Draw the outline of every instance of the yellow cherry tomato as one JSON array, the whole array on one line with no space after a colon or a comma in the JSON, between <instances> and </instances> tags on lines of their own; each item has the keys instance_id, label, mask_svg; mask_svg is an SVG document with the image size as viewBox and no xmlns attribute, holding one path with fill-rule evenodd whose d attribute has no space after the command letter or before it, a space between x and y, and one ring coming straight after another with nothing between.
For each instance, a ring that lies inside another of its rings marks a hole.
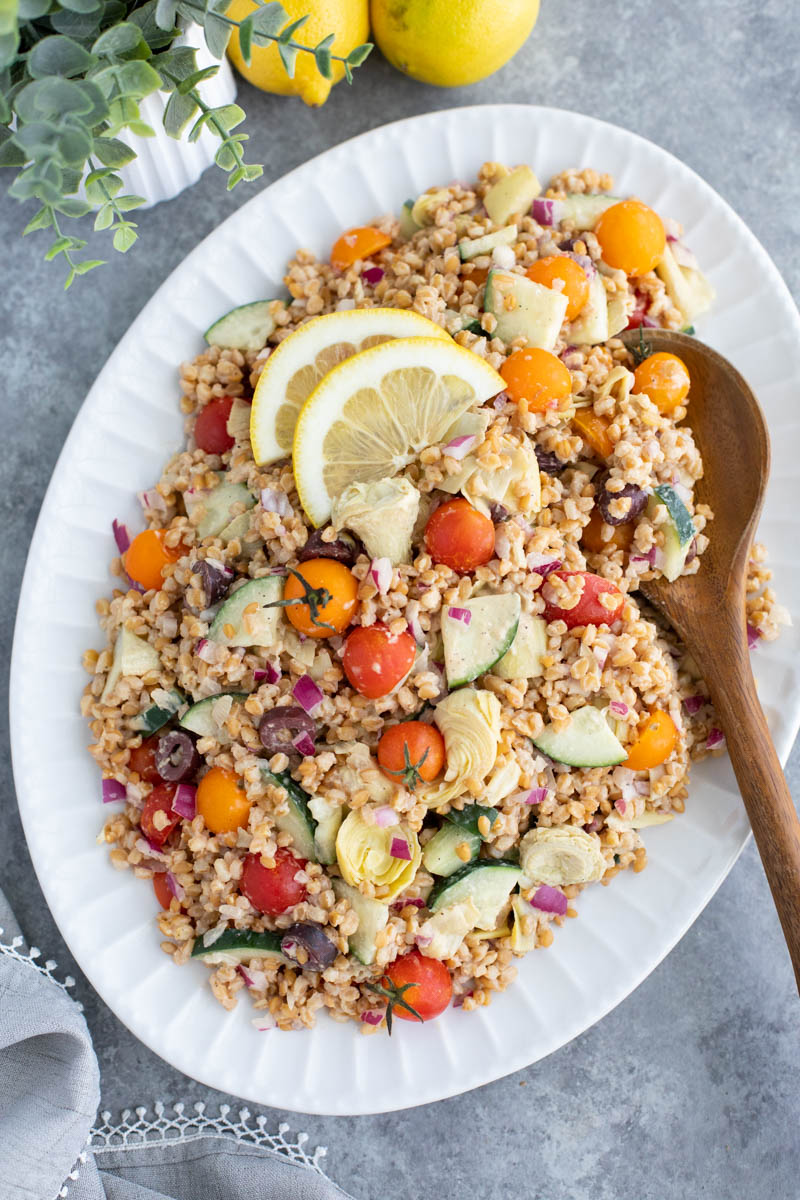
<instances>
[{"instance_id":1,"label":"yellow cherry tomato","mask_svg":"<svg viewBox=\"0 0 800 1200\"><path fill-rule=\"evenodd\" d=\"M354 575L344 564L330 558L315 558L302 563L288 576L284 591L284 601L294 601L285 606L286 615L295 628L308 637L319 638L341 633L350 625L356 610L358 583Z\"/></svg>"},{"instance_id":2,"label":"yellow cherry tomato","mask_svg":"<svg viewBox=\"0 0 800 1200\"><path fill-rule=\"evenodd\" d=\"M128 577L148 590L161 588L163 581L163 569L169 564L176 562L186 551L186 547L180 543L174 547L169 547L164 544L165 531L148 529L136 535L123 557L123 564Z\"/></svg>"},{"instance_id":3,"label":"yellow cherry tomato","mask_svg":"<svg viewBox=\"0 0 800 1200\"><path fill-rule=\"evenodd\" d=\"M360 259L369 258L378 251L391 244L391 237L373 227L357 227L347 231L339 237L332 248L330 260L333 267L340 270L344 270Z\"/></svg>"},{"instance_id":4,"label":"yellow cherry tomato","mask_svg":"<svg viewBox=\"0 0 800 1200\"><path fill-rule=\"evenodd\" d=\"M602 459L607 459L613 453L614 445L608 433L610 422L605 418L596 414L590 409L583 409L578 411L572 419L572 426L593 451Z\"/></svg>"},{"instance_id":5,"label":"yellow cherry tomato","mask_svg":"<svg viewBox=\"0 0 800 1200\"><path fill-rule=\"evenodd\" d=\"M230 832L247 825L251 804L246 793L243 780L232 770L219 767L212 767L198 784L196 798L196 812L203 817L206 827L214 834Z\"/></svg>"},{"instance_id":6,"label":"yellow cherry tomato","mask_svg":"<svg viewBox=\"0 0 800 1200\"><path fill-rule=\"evenodd\" d=\"M651 208L637 200L624 200L605 210L599 217L594 231L601 247L603 260L611 267L623 270L627 276L640 276L652 270L663 256L666 243L666 234L661 218Z\"/></svg>"},{"instance_id":7,"label":"yellow cherry tomato","mask_svg":"<svg viewBox=\"0 0 800 1200\"><path fill-rule=\"evenodd\" d=\"M634 528L633 523L624 524L611 527L612 533L609 540L605 541L602 536L603 519L599 510L595 507L592 512L589 523L584 527L581 537L582 546L593 553L599 553L611 551L618 548L628 550L632 543Z\"/></svg>"},{"instance_id":8,"label":"yellow cherry tomato","mask_svg":"<svg viewBox=\"0 0 800 1200\"><path fill-rule=\"evenodd\" d=\"M633 393L646 393L662 414L668 414L685 401L690 387L690 374L685 364L678 356L665 352L656 352L645 359L635 368Z\"/></svg>"},{"instance_id":9,"label":"yellow cherry tomato","mask_svg":"<svg viewBox=\"0 0 800 1200\"><path fill-rule=\"evenodd\" d=\"M663 763L673 750L678 738L678 730L669 714L665 711L656 709L651 711L639 728L637 739L629 749L628 756L622 765L631 770L637 771L650 769Z\"/></svg>"},{"instance_id":10,"label":"yellow cherry tomato","mask_svg":"<svg viewBox=\"0 0 800 1200\"><path fill-rule=\"evenodd\" d=\"M548 351L538 348L518 349L505 359L500 371L507 392L514 402L525 401L530 412L541 412L557 408L571 395L572 381L569 370L559 358Z\"/></svg>"},{"instance_id":11,"label":"yellow cherry tomato","mask_svg":"<svg viewBox=\"0 0 800 1200\"><path fill-rule=\"evenodd\" d=\"M549 256L536 260L526 272L528 278L547 287L562 291L568 301L565 317L571 321L576 318L588 300L589 294L589 282L586 273L577 261L565 254Z\"/></svg>"}]
</instances>

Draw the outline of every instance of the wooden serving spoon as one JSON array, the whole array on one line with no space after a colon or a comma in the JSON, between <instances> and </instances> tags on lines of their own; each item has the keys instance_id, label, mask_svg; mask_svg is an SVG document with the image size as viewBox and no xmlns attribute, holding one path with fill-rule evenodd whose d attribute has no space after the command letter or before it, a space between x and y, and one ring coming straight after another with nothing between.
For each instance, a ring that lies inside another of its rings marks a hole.
<instances>
[{"instance_id":1,"label":"wooden serving spoon","mask_svg":"<svg viewBox=\"0 0 800 1200\"><path fill-rule=\"evenodd\" d=\"M764 416L749 385L726 359L690 335L649 328L642 333L648 350L675 353L685 362L691 377L688 420L704 462L704 475L697 485L698 499L711 507L715 516L709 527L709 544L701 557L698 573L669 582L662 578L641 583L643 595L666 616L694 657L724 729L728 751L773 896L800 990L800 823L758 699L751 668L745 620L745 588L749 554L769 475L770 447ZM629 331L622 339L630 349L638 348L640 331Z\"/></svg>"}]
</instances>

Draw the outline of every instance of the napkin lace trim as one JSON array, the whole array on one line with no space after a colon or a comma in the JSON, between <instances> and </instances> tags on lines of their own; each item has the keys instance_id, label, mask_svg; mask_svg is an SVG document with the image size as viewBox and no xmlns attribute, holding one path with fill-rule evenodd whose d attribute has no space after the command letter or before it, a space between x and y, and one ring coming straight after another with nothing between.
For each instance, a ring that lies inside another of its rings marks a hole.
<instances>
[{"instance_id":1,"label":"napkin lace trim","mask_svg":"<svg viewBox=\"0 0 800 1200\"><path fill-rule=\"evenodd\" d=\"M42 962L36 961L41 958L41 950L35 946L31 947L29 951L24 951L24 938L18 935L14 937L10 943L2 941L4 930L0 925L0 953L16 961L32 967L40 974L67 994L75 985L75 979L68 974L63 980L58 979L54 973L58 965L55 960L49 959ZM69 998L76 1004L78 1011L83 1012L83 1005L72 996Z\"/></svg>"}]
</instances>

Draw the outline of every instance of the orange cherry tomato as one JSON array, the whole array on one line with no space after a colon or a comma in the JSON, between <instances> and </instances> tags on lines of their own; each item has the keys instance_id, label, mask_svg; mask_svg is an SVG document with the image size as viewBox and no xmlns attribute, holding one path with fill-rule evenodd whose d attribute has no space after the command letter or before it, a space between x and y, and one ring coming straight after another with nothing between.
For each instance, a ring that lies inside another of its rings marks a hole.
<instances>
[{"instance_id":1,"label":"orange cherry tomato","mask_svg":"<svg viewBox=\"0 0 800 1200\"><path fill-rule=\"evenodd\" d=\"M351 622L356 610L358 582L347 566L331 558L317 558L304 561L288 576L284 590L284 601L308 601L304 603L293 603L285 606L286 617L298 631L309 637L320 638L343 632Z\"/></svg>"},{"instance_id":2,"label":"orange cherry tomato","mask_svg":"<svg viewBox=\"0 0 800 1200\"><path fill-rule=\"evenodd\" d=\"M425 957L415 948L396 960L387 968L383 983L394 996L390 1002L391 1016L413 1021L428 1021L440 1015L448 1006L452 997L452 982L450 973L444 963L437 959ZM398 995L415 1013L410 1012L394 999Z\"/></svg>"},{"instance_id":3,"label":"orange cherry tomato","mask_svg":"<svg viewBox=\"0 0 800 1200\"><path fill-rule=\"evenodd\" d=\"M173 896L166 881L166 872L159 872L153 875L153 887L156 898L162 909L169 910Z\"/></svg>"},{"instance_id":4,"label":"orange cherry tomato","mask_svg":"<svg viewBox=\"0 0 800 1200\"><path fill-rule=\"evenodd\" d=\"M169 547L164 544L165 531L148 529L136 535L123 557L123 564L128 577L148 590L161 588L163 581L163 571L166 566L175 562L186 553L186 547L181 543L174 547Z\"/></svg>"},{"instance_id":5,"label":"orange cherry tomato","mask_svg":"<svg viewBox=\"0 0 800 1200\"><path fill-rule=\"evenodd\" d=\"M339 237L332 248L330 260L333 267L339 270L344 270L358 260L362 260L370 257L380 250L391 244L391 237L373 227L366 226L352 228Z\"/></svg>"},{"instance_id":6,"label":"orange cherry tomato","mask_svg":"<svg viewBox=\"0 0 800 1200\"><path fill-rule=\"evenodd\" d=\"M685 364L678 356L665 352L656 352L645 359L635 368L633 393L646 393L661 413L668 414L685 401L690 387L690 374Z\"/></svg>"},{"instance_id":7,"label":"orange cherry tomato","mask_svg":"<svg viewBox=\"0 0 800 1200\"><path fill-rule=\"evenodd\" d=\"M416 644L413 637L407 630L395 635L384 625L377 623L370 626L360 626L353 630L346 639L342 663L347 679L355 690L367 698L376 699L387 695L403 679L413 664L416 653Z\"/></svg>"},{"instance_id":8,"label":"orange cherry tomato","mask_svg":"<svg viewBox=\"0 0 800 1200\"><path fill-rule=\"evenodd\" d=\"M216 766L211 768L201 780L197 787L196 804L196 812L203 817L206 827L214 834L231 832L247 825L251 803L246 793L243 780L232 770Z\"/></svg>"},{"instance_id":9,"label":"orange cherry tomato","mask_svg":"<svg viewBox=\"0 0 800 1200\"><path fill-rule=\"evenodd\" d=\"M660 765L667 759L674 748L678 739L678 730L668 712L656 709L651 711L639 728L637 739L629 749L628 756L622 766L635 771L646 770Z\"/></svg>"},{"instance_id":10,"label":"orange cherry tomato","mask_svg":"<svg viewBox=\"0 0 800 1200\"><path fill-rule=\"evenodd\" d=\"M571 394L572 380L569 370L557 356L541 348L523 348L515 351L506 358L500 369L500 373L505 383L505 389L514 402L526 401L529 412L542 412L558 408Z\"/></svg>"},{"instance_id":11,"label":"orange cherry tomato","mask_svg":"<svg viewBox=\"0 0 800 1200\"><path fill-rule=\"evenodd\" d=\"M494 553L495 529L492 521L476 509L464 498L458 497L443 504L435 510L428 521L424 536L426 548L436 562L443 564L460 573L468 573L491 559Z\"/></svg>"},{"instance_id":12,"label":"orange cherry tomato","mask_svg":"<svg viewBox=\"0 0 800 1200\"><path fill-rule=\"evenodd\" d=\"M658 214L640 201L631 199L622 201L605 210L597 221L594 232L600 244L604 261L611 267L623 270L628 276L641 276L652 270L663 256L666 243L666 236L664 226Z\"/></svg>"},{"instance_id":13,"label":"orange cherry tomato","mask_svg":"<svg viewBox=\"0 0 800 1200\"><path fill-rule=\"evenodd\" d=\"M420 780L430 782L438 776L444 763L445 747L442 735L435 726L419 721L398 723L386 729L380 738L377 749L378 762L386 774L404 784L410 790L415 790Z\"/></svg>"},{"instance_id":14,"label":"orange cherry tomato","mask_svg":"<svg viewBox=\"0 0 800 1200\"><path fill-rule=\"evenodd\" d=\"M614 450L614 444L608 434L610 423L606 418L596 414L590 409L583 409L578 411L572 419L573 428L596 454L604 460L611 456Z\"/></svg>"},{"instance_id":15,"label":"orange cherry tomato","mask_svg":"<svg viewBox=\"0 0 800 1200\"><path fill-rule=\"evenodd\" d=\"M571 321L576 318L588 300L589 294L589 282L585 271L576 260L565 254L549 256L536 260L526 272L528 278L547 287L562 291L568 301L565 317Z\"/></svg>"},{"instance_id":16,"label":"orange cherry tomato","mask_svg":"<svg viewBox=\"0 0 800 1200\"><path fill-rule=\"evenodd\" d=\"M486 283L489 271L489 267L479 267L475 266L469 274L465 272L463 276L465 280L469 280L473 282L479 287Z\"/></svg>"},{"instance_id":17,"label":"orange cherry tomato","mask_svg":"<svg viewBox=\"0 0 800 1200\"><path fill-rule=\"evenodd\" d=\"M604 540L602 536L603 517L596 507L592 512L589 523L584 527L581 538L582 545L592 553L600 553L610 551L617 548L628 551L632 543L634 530L634 524L630 523L609 527L613 530L609 541Z\"/></svg>"}]
</instances>

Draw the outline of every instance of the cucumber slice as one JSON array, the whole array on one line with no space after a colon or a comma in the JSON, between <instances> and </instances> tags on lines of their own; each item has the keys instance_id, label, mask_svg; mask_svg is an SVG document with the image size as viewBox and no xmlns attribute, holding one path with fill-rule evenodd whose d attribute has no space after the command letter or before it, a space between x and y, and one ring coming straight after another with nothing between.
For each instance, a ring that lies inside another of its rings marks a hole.
<instances>
[{"instance_id":1,"label":"cucumber slice","mask_svg":"<svg viewBox=\"0 0 800 1200\"><path fill-rule=\"evenodd\" d=\"M230 695L235 702L243 702L247 697L247 693L241 692L230 692L217 694L203 699L190 707L179 720L178 725L200 737L212 737L223 743L228 742L230 739L225 730L220 728L214 720L212 714L213 705L219 700L221 695Z\"/></svg>"},{"instance_id":2,"label":"cucumber slice","mask_svg":"<svg viewBox=\"0 0 800 1200\"><path fill-rule=\"evenodd\" d=\"M485 839L479 828L478 823L480 817L487 816L489 820L489 832L497 815L491 807L474 803L465 805L462 810L452 809L444 815L445 820L453 824L463 831Z\"/></svg>"},{"instance_id":3,"label":"cucumber slice","mask_svg":"<svg viewBox=\"0 0 800 1200\"><path fill-rule=\"evenodd\" d=\"M260 300L236 307L220 318L205 331L204 338L208 344L225 349L237 349L245 351L258 351L264 348L270 334L274 331L275 323L269 309L274 300Z\"/></svg>"},{"instance_id":4,"label":"cucumber slice","mask_svg":"<svg viewBox=\"0 0 800 1200\"><path fill-rule=\"evenodd\" d=\"M664 544L662 554L657 556L656 565L668 581L673 581L679 577L685 566L687 554L696 535L696 531L688 510L676 491L669 484L662 484L655 488L648 502L647 515L655 517L660 507L666 508L669 518L657 526L664 534Z\"/></svg>"},{"instance_id":5,"label":"cucumber slice","mask_svg":"<svg viewBox=\"0 0 800 1200\"><path fill-rule=\"evenodd\" d=\"M163 697L158 703L153 703L139 713L131 722L131 728L142 733L146 736L153 734L163 727L180 709L187 701L185 695L176 688L163 693Z\"/></svg>"},{"instance_id":6,"label":"cucumber slice","mask_svg":"<svg viewBox=\"0 0 800 1200\"><path fill-rule=\"evenodd\" d=\"M264 781L284 789L287 795L288 811L275 817L275 824L278 830L290 834L294 843L294 848L300 857L313 862L317 862L315 842L316 823L309 808L310 797L287 771L275 774L263 765L261 771Z\"/></svg>"},{"instance_id":7,"label":"cucumber slice","mask_svg":"<svg viewBox=\"0 0 800 1200\"><path fill-rule=\"evenodd\" d=\"M513 224L480 237L469 239L463 239L458 242L458 249L461 261L468 261L480 255L490 254L496 246L513 245L517 238L517 226Z\"/></svg>"},{"instance_id":8,"label":"cucumber slice","mask_svg":"<svg viewBox=\"0 0 800 1200\"><path fill-rule=\"evenodd\" d=\"M376 953L376 936L387 924L389 912L388 906L365 896L357 889L346 883L343 879L336 877L331 880L334 892L338 899L346 898L359 918L359 925L355 933L349 937L349 951L362 965L370 965L374 960Z\"/></svg>"},{"instance_id":9,"label":"cucumber slice","mask_svg":"<svg viewBox=\"0 0 800 1200\"><path fill-rule=\"evenodd\" d=\"M480 597L464 602L456 608L464 610L471 615L468 624L452 616L452 606L444 607L442 614L442 632L447 680L450 689L466 684L489 670L508 650L516 636L520 615L520 597L515 593L502 593Z\"/></svg>"},{"instance_id":10,"label":"cucumber slice","mask_svg":"<svg viewBox=\"0 0 800 1200\"><path fill-rule=\"evenodd\" d=\"M215 488L183 493L187 514L191 518L193 511L202 505L204 512L197 526L197 534L200 539L217 535L235 518L231 510L235 504L242 503L248 509L255 506L256 500L244 484L222 482ZM220 475L220 479L224 481L224 475Z\"/></svg>"},{"instance_id":11,"label":"cucumber slice","mask_svg":"<svg viewBox=\"0 0 800 1200\"><path fill-rule=\"evenodd\" d=\"M619 202L619 197L602 194L569 194L565 197L556 201L557 222L570 221L577 231L586 231L594 229L598 219L605 210Z\"/></svg>"},{"instance_id":12,"label":"cucumber slice","mask_svg":"<svg viewBox=\"0 0 800 1200\"><path fill-rule=\"evenodd\" d=\"M399 221L399 232L401 237L407 240L411 238L421 227L412 216L412 211L415 203L413 199L407 199L402 206Z\"/></svg>"},{"instance_id":13,"label":"cucumber slice","mask_svg":"<svg viewBox=\"0 0 800 1200\"><path fill-rule=\"evenodd\" d=\"M107 703L121 677L128 676L143 676L151 671L158 671L162 668L159 653L145 640L134 634L124 626L118 632L114 647L112 662L100 700L102 704Z\"/></svg>"},{"instance_id":14,"label":"cucumber slice","mask_svg":"<svg viewBox=\"0 0 800 1200\"><path fill-rule=\"evenodd\" d=\"M317 861L325 865L331 865L336 862L336 837L346 811L345 806L331 803L322 796L312 796L309 801L309 808L311 815L316 823L314 834L314 842Z\"/></svg>"},{"instance_id":15,"label":"cucumber slice","mask_svg":"<svg viewBox=\"0 0 800 1200\"><path fill-rule=\"evenodd\" d=\"M202 935L196 938L191 957L200 958L206 963L216 965L235 965L253 958L268 958L286 962L280 948L283 933L278 931L257 932L250 930L231 930L224 931L209 947L204 947Z\"/></svg>"},{"instance_id":16,"label":"cucumber slice","mask_svg":"<svg viewBox=\"0 0 800 1200\"><path fill-rule=\"evenodd\" d=\"M546 726L538 736L532 739L534 745L547 756L561 763L586 768L615 765L623 762L627 756L624 748L615 736L602 713L591 704L572 712L568 729L556 731L551 725Z\"/></svg>"},{"instance_id":17,"label":"cucumber slice","mask_svg":"<svg viewBox=\"0 0 800 1200\"><path fill-rule=\"evenodd\" d=\"M273 645L277 638L280 619L280 609L276 607L264 607L282 599L284 580L279 576L275 575L249 581L226 599L220 608L210 627L208 635L209 640L227 646L254 646L265 647ZM245 610L253 603L258 605L257 611L245 614Z\"/></svg>"},{"instance_id":18,"label":"cucumber slice","mask_svg":"<svg viewBox=\"0 0 800 1200\"><path fill-rule=\"evenodd\" d=\"M443 826L426 845L421 858L424 868L433 874L447 877L453 874L465 865L464 861L456 852L457 847L466 844L470 853L469 862L477 858L482 842L480 835L472 833L452 823Z\"/></svg>"},{"instance_id":19,"label":"cucumber slice","mask_svg":"<svg viewBox=\"0 0 800 1200\"><path fill-rule=\"evenodd\" d=\"M500 660L493 667L493 673L504 679L529 679L539 677L543 672L541 659L547 652L547 644L546 623L543 618L524 612L520 616L516 634L509 648Z\"/></svg>"},{"instance_id":20,"label":"cucumber slice","mask_svg":"<svg viewBox=\"0 0 800 1200\"><path fill-rule=\"evenodd\" d=\"M534 199L541 193L541 186L536 176L528 165L520 165L489 188L484 197L484 206L490 218L495 225L504 225L512 215L529 211Z\"/></svg>"},{"instance_id":21,"label":"cucumber slice","mask_svg":"<svg viewBox=\"0 0 800 1200\"><path fill-rule=\"evenodd\" d=\"M608 297L607 304L608 338L616 336L628 327L630 316L628 298L628 293L618 292Z\"/></svg>"},{"instance_id":22,"label":"cucumber slice","mask_svg":"<svg viewBox=\"0 0 800 1200\"><path fill-rule=\"evenodd\" d=\"M219 532L220 539L226 546L235 539L240 540L242 545L241 556L249 558L253 556L259 548L259 541L250 541L246 542L243 540L250 527L250 513L246 512L237 516Z\"/></svg>"},{"instance_id":23,"label":"cucumber slice","mask_svg":"<svg viewBox=\"0 0 800 1200\"><path fill-rule=\"evenodd\" d=\"M428 907L435 913L446 907L471 899L480 913L475 926L481 929L494 929L500 911L512 890L520 881L523 873L516 864L503 860L485 859L467 864L455 873L436 885L429 896Z\"/></svg>"},{"instance_id":24,"label":"cucumber slice","mask_svg":"<svg viewBox=\"0 0 800 1200\"><path fill-rule=\"evenodd\" d=\"M453 333L453 324L458 323L455 333L461 330L470 332L478 336L486 336L486 332L477 318L464 315L460 312L452 309L445 310L446 326L449 332Z\"/></svg>"},{"instance_id":25,"label":"cucumber slice","mask_svg":"<svg viewBox=\"0 0 800 1200\"><path fill-rule=\"evenodd\" d=\"M609 339L608 303L602 275L596 272L589 281L589 297L580 314L570 325L568 336L570 342L576 345L590 345L602 343Z\"/></svg>"},{"instance_id":26,"label":"cucumber slice","mask_svg":"<svg viewBox=\"0 0 800 1200\"><path fill-rule=\"evenodd\" d=\"M485 311L492 313L497 320L495 335L508 343L521 336L526 338L530 346L552 350L560 332L568 303L566 295L530 280L526 276L492 269L487 277L484 302Z\"/></svg>"},{"instance_id":27,"label":"cucumber slice","mask_svg":"<svg viewBox=\"0 0 800 1200\"><path fill-rule=\"evenodd\" d=\"M709 309L715 297L714 289L704 275L697 268L681 267L675 258L668 244L661 259L655 268L656 272L663 281L667 292L674 305L681 313L686 323L691 324L694 319Z\"/></svg>"}]
</instances>

